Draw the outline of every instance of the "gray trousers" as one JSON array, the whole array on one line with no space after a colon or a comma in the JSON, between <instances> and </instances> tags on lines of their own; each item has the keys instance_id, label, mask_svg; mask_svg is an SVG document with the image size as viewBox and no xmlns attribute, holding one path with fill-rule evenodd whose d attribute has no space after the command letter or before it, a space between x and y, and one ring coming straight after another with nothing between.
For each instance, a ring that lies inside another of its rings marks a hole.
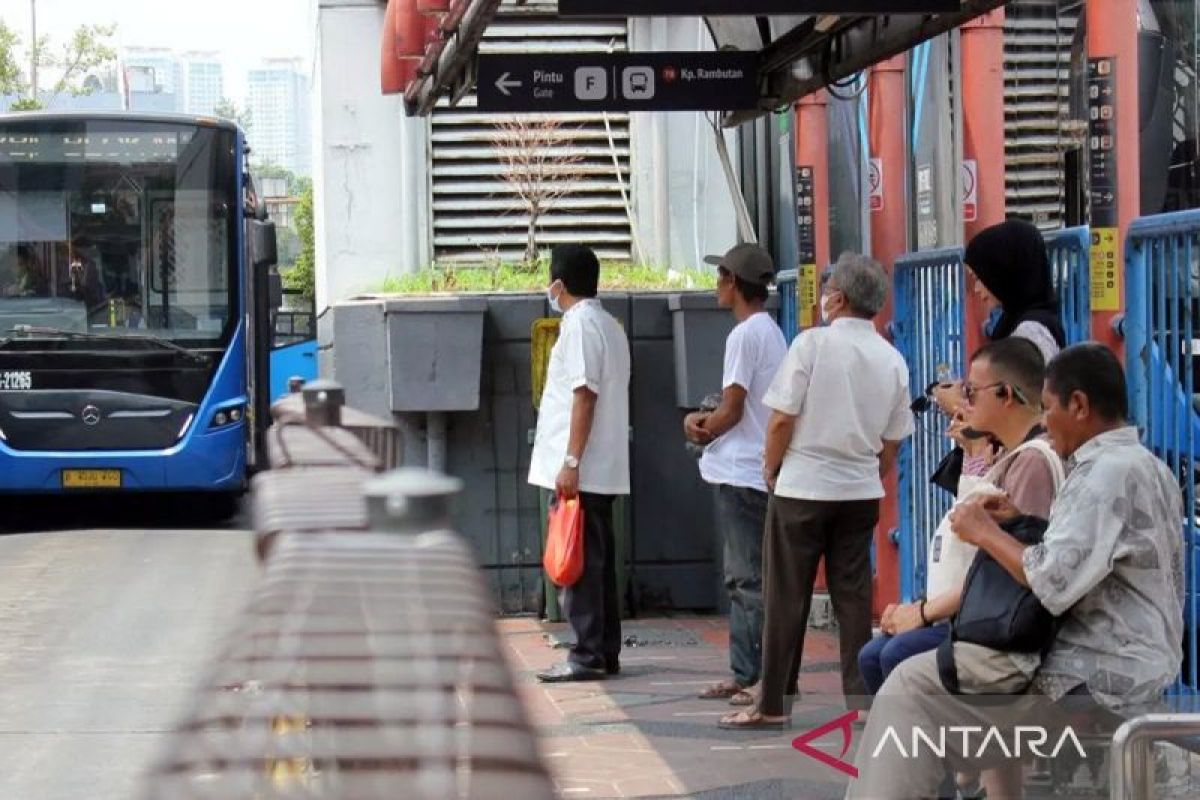
<instances>
[{"instance_id":1,"label":"gray trousers","mask_svg":"<svg viewBox=\"0 0 1200 800\"><path fill-rule=\"evenodd\" d=\"M751 687L759 681L761 669L763 624L762 553L763 532L767 513L768 498L767 493L750 488L722 484L716 487L716 518L724 544L724 584L730 600L729 627L731 670L735 680L741 687Z\"/></svg>"}]
</instances>

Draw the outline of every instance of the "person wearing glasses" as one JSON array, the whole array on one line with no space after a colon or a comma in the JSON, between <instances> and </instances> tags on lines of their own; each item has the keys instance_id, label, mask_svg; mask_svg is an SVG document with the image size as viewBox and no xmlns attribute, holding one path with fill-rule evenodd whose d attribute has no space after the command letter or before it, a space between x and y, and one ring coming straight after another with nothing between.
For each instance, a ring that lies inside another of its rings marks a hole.
<instances>
[{"instance_id":1,"label":"person wearing glasses","mask_svg":"<svg viewBox=\"0 0 1200 800\"><path fill-rule=\"evenodd\" d=\"M987 344L974 354L962 391L966 424L1000 442L1005 453L983 478L965 477L960 485L959 503L985 495L1001 495L1024 514L1046 519L1057 491L1065 478L1063 464L1048 442L1041 421L1041 398L1046 364L1038 348L1023 338L1014 337ZM882 633L859 651L859 667L869 693L875 696L895 667L913 656L936 649L949 634L951 617L958 612L966 576L977 549L950 531L950 511L930 540L927 559L927 595L913 603L888 605L879 624ZM1009 797L1011 772L994 771L982 778L990 796ZM962 775L960 785L966 787L973 781Z\"/></svg>"}]
</instances>

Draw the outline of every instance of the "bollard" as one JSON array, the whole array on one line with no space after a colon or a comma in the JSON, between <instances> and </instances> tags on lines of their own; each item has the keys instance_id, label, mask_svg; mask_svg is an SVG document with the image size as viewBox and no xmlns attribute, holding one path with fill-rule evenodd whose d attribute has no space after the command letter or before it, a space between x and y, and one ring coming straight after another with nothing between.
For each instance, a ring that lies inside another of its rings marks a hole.
<instances>
[{"instance_id":1,"label":"bollard","mask_svg":"<svg viewBox=\"0 0 1200 800\"><path fill-rule=\"evenodd\" d=\"M410 467L395 470L365 483L364 492L366 498L369 527L373 530L404 533L417 533L425 531L452 528L451 513L453 500L462 491L462 480L420 468Z\"/></svg>"},{"instance_id":2,"label":"bollard","mask_svg":"<svg viewBox=\"0 0 1200 800\"><path fill-rule=\"evenodd\" d=\"M301 392L304 401L306 422L310 425L328 427L341 425L341 410L345 403L345 391L341 385L333 381L325 379L318 379L305 385Z\"/></svg>"},{"instance_id":3,"label":"bollard","mask_svg":"<svg viewBox=\"0 0 1200 800\"><path fill-rule=\"evenodd\" d=\"M305 387L305 379L300 376L293 376L288 379L288 394L294 394L298 393Z\"/></svg>"}]
</instances>

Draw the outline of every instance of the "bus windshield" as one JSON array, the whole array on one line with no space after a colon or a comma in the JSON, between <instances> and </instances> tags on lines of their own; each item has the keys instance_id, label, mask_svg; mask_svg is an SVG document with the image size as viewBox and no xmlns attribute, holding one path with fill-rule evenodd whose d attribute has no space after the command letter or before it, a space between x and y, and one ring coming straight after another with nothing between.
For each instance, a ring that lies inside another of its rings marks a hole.
<instances>
[{"instance_id":1,"label":"bus windshield","mask_svg":"<svg viewBox=\"0 0 1200 800\"><path fill-rule=\"evenodd\" d=\"M106 335L78 338L90 350L120 347L120 334L151 335L191 346L210 347L227 339L237 318L237 267L234 255L236 212L235 136L231 130L182 124L108 120L0 121L0 337L15 331L62 330Z\"/></svg>"}]
</instances>

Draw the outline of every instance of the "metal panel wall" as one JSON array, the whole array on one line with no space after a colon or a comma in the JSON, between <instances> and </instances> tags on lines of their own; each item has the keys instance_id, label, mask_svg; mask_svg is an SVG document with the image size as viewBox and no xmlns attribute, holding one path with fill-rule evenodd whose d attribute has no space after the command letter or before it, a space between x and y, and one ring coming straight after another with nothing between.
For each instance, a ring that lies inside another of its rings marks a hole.
<instances>
[{"instance_id":1,"label":"metal panel wall","mask_svg":"<svg viewBox=\"0 0 1200 800\"><path fill-rule=\"evenodd\" d=\"M475 94L469 94L452 109L443 99L432 116L431 188L434 255L438 262L482 263L520 260L524 252L529 218L521 201L504 178L503 167L495 148L496 122L515 118L476 113ZM563 242L590 244L602 259L629 260L631 248L630 223L626 208L630 190L630 155L629 114L558 114L548 118L559 121L562 140L553 153L579 157L569 170L577 176L569 193L540 218L538 241L542 247ZM517 6L507 2L483 38L479 52L605 52L626 50L627 34L625 21L566 22L544 15L554 4L528 4ZM518 117L534 123L549 117L530 114Z\"/></svg>"},{"instance_id":2,"label":"metal panel wall","mask_svg":"<svg viewBox=\"0 0 1200 800\"><path fill-rule=\"evenodd\" d=\"M1006 197L1008 213L1029 219L1046 231L1061 227L1066 217L1064 155L1068 148L1077 146L1081 133L1073 131L1068 106L1071 45L1079 13L1079 4L1047 0L1018 0L1007 5L1005 25L1005 113Z\"/></svg>"}]
</instances>

